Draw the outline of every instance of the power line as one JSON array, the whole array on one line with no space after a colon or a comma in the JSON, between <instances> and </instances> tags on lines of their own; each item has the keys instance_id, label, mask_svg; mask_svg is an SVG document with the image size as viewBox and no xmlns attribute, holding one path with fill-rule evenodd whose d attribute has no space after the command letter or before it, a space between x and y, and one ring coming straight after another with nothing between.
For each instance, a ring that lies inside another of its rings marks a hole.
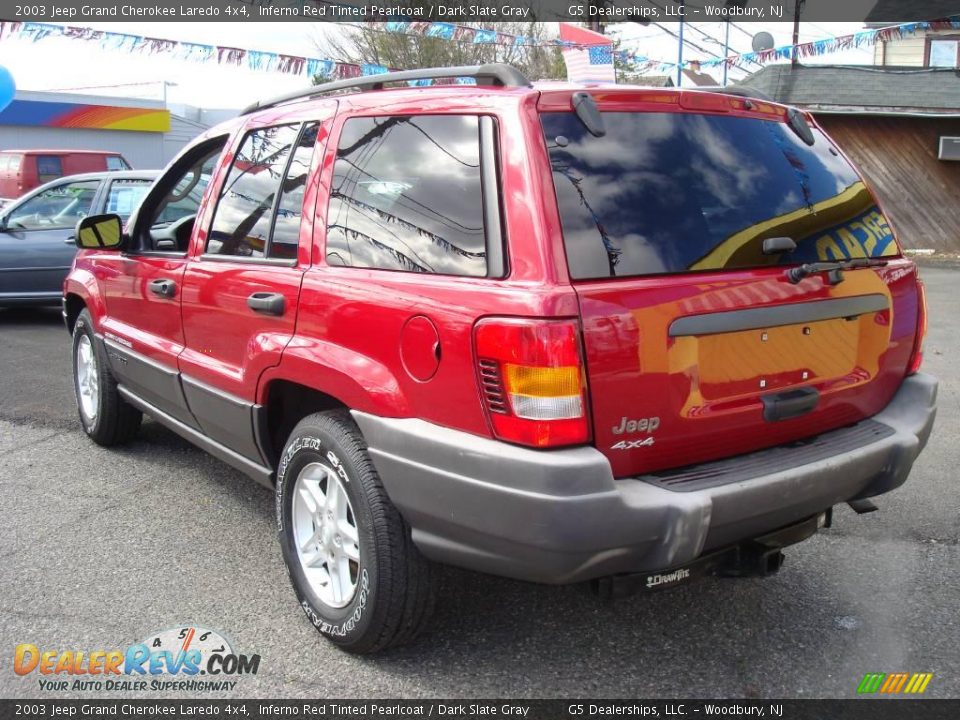
<instances>
[{"instance_id":1,"label":"power line","mask_svg":"<svg viewBox=\"0 0 960 720\"><path fill-rule=\"evenodd\" d=\"M681 41L684 44L697 50L697 51L715 58L722 58L723 56L717 52L712 52L703 48L690 40L675 33L659 23L654 22L653 25ZM708 35L694 26L693 23L684 23L688 26L705 36L709 37ZM751 72L734 60L732 64L745 72ZM651 0L652 5L666 12L666 8L658 3ZM715 38L710 38L717 42ZM755 64L761 65L759 62Z\"/></svg>"}]
</instances>

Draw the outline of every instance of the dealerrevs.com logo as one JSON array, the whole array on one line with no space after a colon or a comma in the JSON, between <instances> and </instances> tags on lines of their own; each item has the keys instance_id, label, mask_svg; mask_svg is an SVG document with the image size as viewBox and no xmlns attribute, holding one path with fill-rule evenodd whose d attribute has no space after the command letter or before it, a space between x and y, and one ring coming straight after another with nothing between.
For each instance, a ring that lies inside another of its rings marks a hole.
<instances>
[{"instance_id":1,"label":"dealerrevs.com logo","mask_svg":"<svg viewBox=\"0 0 960 720\"><path fill-rule=\"evenodd\" d=\"M156 691L171 690L201 692L233 690L238 682L237 676L255 675L259 670L260 654L247 655L234 652L231 643L219 632L195 626L187 626L162 631L124 649L62 649L44 648L29 643L17 644L14 654L14 672L21 677L36 676L41 690L52 692L77 690L110 691Z\"/></svg>"}]
</instances>

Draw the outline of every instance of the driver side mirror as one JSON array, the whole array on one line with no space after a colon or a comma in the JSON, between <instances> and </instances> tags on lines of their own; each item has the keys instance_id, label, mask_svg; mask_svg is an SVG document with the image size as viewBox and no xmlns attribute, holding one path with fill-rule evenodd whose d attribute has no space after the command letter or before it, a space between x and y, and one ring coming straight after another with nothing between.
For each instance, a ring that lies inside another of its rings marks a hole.
<instances>
[{"instance_id":1,"label":"driver side mirror","mask_svg":"<svg viewBox=\"0 0 960 720\"><path fill-rule=\"evenodd\" d=\"M126 239L123 233L123 226L121 218L115 214L104 214L90 216L83 218L77 223L75 235L75 243L79 249L121 249Z\"/></svg>"}]
</instances>

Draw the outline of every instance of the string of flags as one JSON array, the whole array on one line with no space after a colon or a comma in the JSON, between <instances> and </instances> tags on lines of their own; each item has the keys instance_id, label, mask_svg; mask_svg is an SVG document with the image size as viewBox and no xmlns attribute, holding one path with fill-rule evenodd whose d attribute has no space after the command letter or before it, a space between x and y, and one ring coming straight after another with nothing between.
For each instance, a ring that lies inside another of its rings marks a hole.
<instances>
[{"instance_id":1,"label":"string of flags","mask_svg":"<svg viewBox=\"0 0 960 720\"><path fill-rule=\"evenodd\" d=\"M257 71L274 72L311 77L319 75L333 79L343 79L389 72L390 68L380 65L351 63L329 59L288 55L266 51L202 44L109 31L96 30L92 28L33 22L0 21L0 41L16 38L36 43L51 38L65 38L99 44L102 49L150 55L165 55L178 60L241 67Z\"/></svg>"},{"instance_id":2,"label":"string of flags","mask_svg":"<svg viewBox=\"0 0 960 720\"><path fill-rule=\"evenodd\" d=\"M36 22L0 21L0 41L15 38L36 43L51 38L65 38L99 44L104 50L168 56L178 60L242 67L253 70L311 77L319 75L334 80L387 73L395 69L384 65L346 62L341 60L281 54L267 51L203 44L74 26ZM479 45L510 45L523 48L540 47L576 48L584 45L560 39L538 42L533 38L505 33L492 29L467 26L443 22L390 21L381 24L385 32L469 42ZM646 62L647 58L628 53L620 54L634 62ZM411 84L429 84L431 81L415 81Z\"/></svg>"},{"instance_id":3,"label":"string of flags","mask_svg":"<svg viewBox=\"0 0 960 720\"><path fill-rule=\"evenodd\" d=\"M819 56L869 46L926 30L960 30L960 15L940 20L909 22L886 27L866 29L852 34L801 43L785 45L758 52L735 53L727 56L707 59L687 59L681 66L719 67L725 64L729 67L745 62L767 63L776 60L790 60L795 46L800 58ZM384 30L388 32L465 41L524 47L558 47L562 49L589 49L599 45L596 41L576 42L562 38L540 42L528 37L499 32L495 30L441 22L393 21L384 23ZM634 71L641 73L649 71L666 72L677 68L678 63L653 59L624 50L612 51L612 44L607 44L608 49L622 62L633 64ZM561 22L561 32L566 24Z\"/></svg>"},{"instance_id":4,"label":"string of flags","mask_svg":"<svg viewBox=\"0 0 960 720\"><path fill-rule=\"evenodd\" d=\"M960 30L960 16L952 16L948 19L904 23L888 27L867 29L851 34L801 43L794 45L790 44L761 51L735 54L726 57L686 62L685 66L697 61L701 67L732 66L742 61L764 63L776 60L791 60L795 47L798 58L819 56L852 49L872 46L879 42L883 42L928 30Z\"/></svg>"},{"instance_id":5,"label":"string of flags","mask_svg":"<svg viewBox=\"0 0 960 720\"><path fill-rule=\"evenodd\" d=\"M247 68L251 70L342 79L389 72L392 68L377 64L360 64L331 59L281 54L267 51L202 44L74 26L32 22L0 21L0 41L15 38L36 42L51 38L65 38L96 43L106 50L170 56L175 59ZM960 30L960 16L952 16L948 19L904 23L888 27L866 29L849 35L782 46L757 52L738 53L723 57L686 60L681 67L689 67L696 64L704 68L735 65L747 61L763 63L791 58L795 48L799 58L813 57L856 48L871 46L878 42L899 38L924 30ZM544 41L491 29L444 22L390 21L381 24L384 32L485 44L521 47L554 47L562 50L595 48L597 43L578 43L560 38ZM634 72L668 72L677 68L677 63L653 59L627 51L613 51L612 45L605 46L619 61L632 64Z\"/></svg>"}]
</instances>

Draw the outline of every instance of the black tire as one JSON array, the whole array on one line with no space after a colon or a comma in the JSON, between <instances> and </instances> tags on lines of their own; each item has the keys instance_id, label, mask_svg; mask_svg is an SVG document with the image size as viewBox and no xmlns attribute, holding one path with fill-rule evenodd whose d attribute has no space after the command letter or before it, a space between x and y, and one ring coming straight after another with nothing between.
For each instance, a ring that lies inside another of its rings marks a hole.
<instances>
[{"instance_id":1,"label":"black tire","mask_svg":"<svg viewBox=\"0 0 960 720\"><path fill-rule=\"evenodd\" d=\"M83 309L74 324L72 352L73 382L78 411L83 429L92 440L101 446L110 446L127 442L137 434L142 420L142 413L124 400L117 390L117 383L109 369L107 358L102 348L95 338L92 321L88 309ZM88 415L81 400L81 379L78 372L78 351L84 342L94 356L97 382L97 398L94 404L95 411Z\"/></svg>"},{"instance_id":2,"label":"black tire","mask_svg":"<svg viewBox=\"0 0 960 720\"><path fill-rule=\"evenodd\" d=\"M360 654L377 652L412 640L425 626L432 614L434 603L433 575L431 565L412 543L410 529L389 499L366 450L366 443L347 411L331 411L307 416L294 429L283 452L277 473L276 504L279 540L289 575L301 607L314 626L333 643L347 651ZM358 539L359 560L357 564L355 593L349 603L340 608L325 602L307 577L295 537L294 500L298 479L308 466L318 463L344 480L341 486L349 499Z\"/></svg>"}]
</instances>

